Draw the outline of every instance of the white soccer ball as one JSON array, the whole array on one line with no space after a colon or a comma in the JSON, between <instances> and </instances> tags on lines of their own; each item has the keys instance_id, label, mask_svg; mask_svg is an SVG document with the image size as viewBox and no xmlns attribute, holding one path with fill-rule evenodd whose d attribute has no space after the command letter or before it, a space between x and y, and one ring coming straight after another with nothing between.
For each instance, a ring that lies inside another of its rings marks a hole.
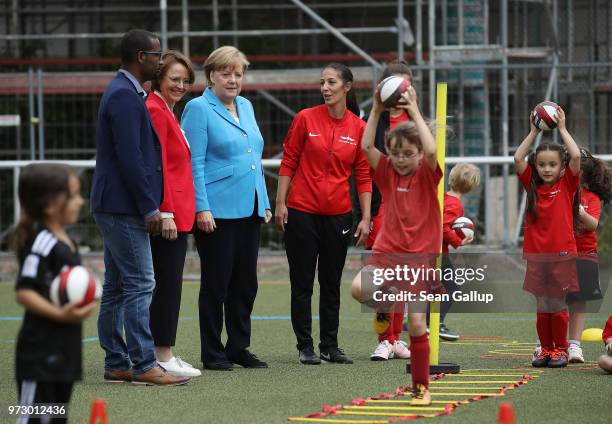
<instances>
[{"instance_id":1,"label":"white soccer ball","mask_svg":"<svg viewBox=\"0 0 612 424\"><path fill-rule=\"evenodd\" d=\"M76 303L80 306L84 306L95 300L100 299L102 292L102 286L93 275L83 266L68 267L67 265L53 281L50 287L50 298L53 304L60 307L68 303Z\"/></svg>"}]
</instances>

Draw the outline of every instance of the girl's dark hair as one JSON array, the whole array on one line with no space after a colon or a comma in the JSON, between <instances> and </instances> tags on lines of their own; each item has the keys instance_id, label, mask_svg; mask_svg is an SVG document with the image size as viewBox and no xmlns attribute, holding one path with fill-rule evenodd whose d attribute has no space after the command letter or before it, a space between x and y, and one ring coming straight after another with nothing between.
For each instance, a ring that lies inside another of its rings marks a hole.
<instances>
[{"instance_id":1,"label":"girl's dark hair","mask_svg":"<svg viewBox=\"0 0 612 424\"><path fill-rule=\"evenodd\" d=\"M386 78L393 75L407 75L409 80L412 85L413 81L413 75L408 63L404 60L397 59L392 61L388 62L386 66L382 72L379 81L379 83Z\"/></svg>"},{"instance_id":2,"label":"girl's dark hair","mask_svg":"<svg viewBox=\"0 0 612 424\"><path fill-rule=\"evenodd\" d=\"M10 237L10 247L21 261L24 257L27 247L38 229L44 223L45 211L52 201L65 194L67 199L69 195L69 179L72 174L71 170L66 166L58 164L31 164L21 170L18 183L18 195L21 208L21 217Z\"/></svg>"},{"instance_id":3,"label":"girl's dark hair","mask_svg":"<svg viewBox=\"0 0 612 424\"><path fill-rule=\"evenodd\" d=\"M337 72L339 76L345 83L349 82L353 83L353 74L351 70L345 65L337 62L333 62L326 65L323 69L333 69ZM355 93L355 92L352 86L351 89L347 92L346 97L347 109L357 116L360 117L360 110Z\"/></svg>"},{"instance_id":4,"label":"girl's dark hair","mask_svg":"<svg viewBox=\"0 0 612 424\"><path fill-rule=\"evenodd\" d=\"M590 191L596 194L601 199L604 204L608 204L612 198L612 171L606 166L605 162L600 159L593 157L589 151L585 148L580 148L581 156L581 172L582 170L581 181L582 185Z\"/></svg>"},{"instance_id":5,"label":"girl's dark hair","mask_svg":"<svg viewBox=\"0 0 612 424\"><path fill-rule=\"evenodd\" d=\"M528 158L528 166L530 166L532 171L532 178L527 193L527 202L526 213L531 222L535 222L538 218L536 210L537 200L537 189L543 182L538 173L536 165L537 156L540 152L547 151L555 151L559 153L560 158L563 168L565 168L569 162L569 156L563 146L557 143L547 141L542 143L536 148L535 152L531 153ZM580 199L578 191L574 197L573 212L574 224L576 225L578 219L579 205Z\"/></svg>"}]
</instances>

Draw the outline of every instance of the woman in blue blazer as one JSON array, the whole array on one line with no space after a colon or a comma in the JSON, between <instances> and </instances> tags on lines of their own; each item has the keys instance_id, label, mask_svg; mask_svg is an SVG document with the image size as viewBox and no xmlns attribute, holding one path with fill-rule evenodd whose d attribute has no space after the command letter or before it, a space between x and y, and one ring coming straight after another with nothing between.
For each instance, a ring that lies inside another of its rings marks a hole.
<instances>
[{"instance_id":1,"label":"woman in blue blazer","mask_svg":"<svg viewBox=\"0 0 612 424\"><path fill-rule=\"evenodd\" d=\"M208 56L204 66L208 87L202 95L187 104L182 116L182 126L191 145L196 204L196 221L195 238L201 265L201 286L199 296L199 311L202 361L206 369L231 370L234 363L249 368L267 368L267 364L249 352L251 326L250 317L257 291L257 276L256 271L261 221L268 222L272 218L262 165L263 139L256 122L252 105L247 99L239 96L244 75L249 63L243 53L231 46L225 46L217 49ZM221 341L224 315L228 338L225 347Z\"/></svg>"}]
</instances>

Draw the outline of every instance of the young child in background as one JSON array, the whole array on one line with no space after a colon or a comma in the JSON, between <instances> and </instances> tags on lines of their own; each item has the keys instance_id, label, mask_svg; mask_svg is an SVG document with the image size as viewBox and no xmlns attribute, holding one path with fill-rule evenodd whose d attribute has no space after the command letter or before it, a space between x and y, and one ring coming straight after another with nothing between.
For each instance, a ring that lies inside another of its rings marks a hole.
<instances>
[{"instance_id":1,"label":"young child in background","mask_svg":"<svg viewBox=\"0 0 612 424\"><path fill-rule=\"evenodd\" d=\"M527 206L524 227L524 238L523 255L527 262L527 268L523 289L533 294L537 301L537 316L536 329L543 348L531 364L535 367L566 367L568 362L568 312L565 298L570 293L578 291L578 284L575 259L577 253L574 235L574 219L578 214L578 208L574 201L579 185L580 161L580 151L566 127L564 112L560 107L557 112L559 133L565 145L566 150L559 144L548 142L540 144L525 163L525 159L539 131L530 117L530 131L517 149L514 159L520 181L527 192Z\"/></svg>"},{"instance_id":2,"label":"young child in background","mask_svg":"<svg viewBox=\"0 0 612 424\"><path fill-rule=\"evenodd\" d=\"M612 314L608 319L605 326L602 336L603 341L606 346L607 354L601 356L598 362L599 366L604 370L612 374Z\"/></svg>"},{"instance_id":3,"label":"young child in background","mask_svg":"<svg viewBox=\"0 0 612 424\"><path fill-rule=\"evenodd\" d=\"M453 268L453 264L449 256L449 245L456 249L460 247L469 244L473 241L473 236L461 238L451 227L457 218L464 216L464 208L461 199L463 195L467 194L480 184L480 169L473 164L465 163L459 163L452 168L449 174L448 181L449 191L445 193L444 198L443 223L442 266L444 275L447 268ZM446 327L444 320L449 310L453 303L452 294L459 288L453 281L449 281L443 280L444 287L450 296L450 300L441 302L440 307L440 338L445 340L452 341L458 340L460 336ZM429 312L427 315L427 324L429 328Z\"/></svg>"},{"instance_id":4,"label":"young child in background","mask_svg":"<svg viewBox=\"0 0 612 424\"><path fill-rule=\"evenodd\" d=\"M26 308L24 318L17 340L16 353L16 375L21 407L38 403L69 404L74 382L80 380L82 375L82 321L89 316L96 306L95 301L81 308L72 303L59 308L49 301L49 291L51 283L64 266L79 266L81 261L75 244L66 233L65 226L76 222L84 199L80 196L80 180L65 166L53 164L34 164L24 168L20 174L18 191L22 214L21 219L11 237L11 244L20 264L16 287L16 301ZM18 422L41 422L60 423L67 422L67 416L47 416L39 420L25 415Z\"/></svg>"},{"instance_id":5,"label":"young child in background","mask_svg":"<svg viewBox=\"0 0 612 424\"><path fill-rule=\"evenodd\" d=\"M581 184L579 214L575 229L575 235L578 255L577 264L577 269L580 291L568 294L567 299L569 310L569 363L585 363L580 341L585 324L585 318L586 302L603 298L600 286L599 273L596 230L599 222L602 204L608 204L612 197L612 173L603 161L592 156L587 149L581 148Z\"/></svg>"},{"instance_id":6,"label":"young child in background","mask_svg":"<svg viewBox=\"0 0 612 424\"><path fill-rule=\"evenodd\" d=\"M440 206L437 197L437 188L442 176L442 171L437 161L435 141L419 110L415 89L411 86L403 98L411 120L397 125L386 137L385 146L388 156L380 152L374 145L375 132L383 107L377 92L374 96L373 107L361 143L363 151L371 166L375 170L374 179L380 190L385 203L385 209L382 225L373 247L373 252L368 265L353 279L352 296L363 304L372 301L363 273L383 269L389 270L396 265L396 258L414 268L421 266L427 269L435 268L435 258L439 251L442 239ZM417 308L411 303L409 309L409 324L413 405L427 405L431 403L431 396L428 389L429 381L429 344L426 330L425 307ZM416 293L423 291L431 292L431 285L425 277L412 282L406 289ZM403 303L398 309L396 304L396 313L404 310Z\"/></svg>"}]
</instances>

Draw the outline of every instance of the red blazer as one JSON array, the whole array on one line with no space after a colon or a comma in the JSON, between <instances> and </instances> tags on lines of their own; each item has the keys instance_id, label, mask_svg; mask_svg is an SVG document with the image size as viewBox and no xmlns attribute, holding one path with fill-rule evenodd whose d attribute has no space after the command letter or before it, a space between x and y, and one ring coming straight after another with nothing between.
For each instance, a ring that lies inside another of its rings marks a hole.
<instances>
[{"instance_id":1,"label":"red blazer","mask_svg":"<svg viewBox=\"0 0 612 424\"><path fill-rule=\"evenodd\" d=\"M162 149L162 159L164 194L163 201L159 208L161 212L172 212L178 232L188 232L192 230L195 219L195 193L191 162L191 151L177 119L160 96L152 92L147 97L146 104L156 131L159 137Z\"/></svg>"}]
</instances>

